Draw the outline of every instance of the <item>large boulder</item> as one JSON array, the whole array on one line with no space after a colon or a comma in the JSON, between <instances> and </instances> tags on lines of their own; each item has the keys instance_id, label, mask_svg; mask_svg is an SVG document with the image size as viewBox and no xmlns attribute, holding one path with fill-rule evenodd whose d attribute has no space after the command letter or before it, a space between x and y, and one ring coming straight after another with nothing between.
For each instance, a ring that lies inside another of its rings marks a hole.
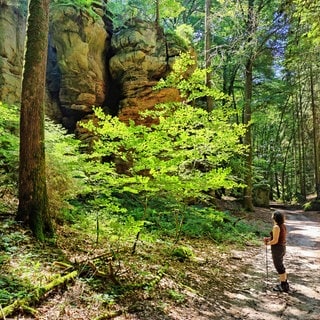
<instances>
[{"instance_id":1,"label":"large boulder","mask_svg":"<svg viewBox=\"0 0 320 320\"><path fill-rule=\"evenodd\" d=\"M262 183L254 185L253 190L253 204L258 207L264 207L269 208L270 204L270 188L269 184L265 183Z\"/></svg>"},{"instance_id":2,"label":"large boulder","mask_svg":"<svg viewBox=\"0 0 320 320\"><path fill-rule=\"evenodd\" d=\"M23 66L24 49L26 30L26 20L23 8L26 7L27 0L15 1L11 1L1 0L0 3L0 100L10 104L18 103L20 101L21 91L21 82Z\"/></svg>"},{"instance_id":3,"label":"large boulder","mask_svg":"<svg viewBox=\"0 0 320 320\"><path fill-rule=\"evenodd\" d=\"M119 118L125 121L129 119L133 120L137 123L141 122L139 113L147 109L153 108L156 104L171 101L180 101L178 89L170 88L155 91L153 88L157 83L160 78L164 78L171 71L173 62L180 53L188 50L186 46L182 45L181 41L172 42L172 37L164 35L161 29L154 23L133 19L122 28L113 34L111 41L111 46L113 55L109 63L109 68L112 81L116 92L118 90L119 101L118 102L119 111L118 112Z\"/></svg>"},{"instance_id":4,"label":"large boulder","mask_svg":"<svg viewBox=\"0 0 320 320\"><path fill-rule=\"evenodd\" d=\"M64 6L62 7L55 7L52 11L50 29L49 50L48 73L47 77L48 81L47 87L52 99L57 101L61 111L62 123L69 129L74 129L77 121L86 115L92 112L92 106L97 105L102 105L106 97L107 84L106 59L108 48L108 34L102 17L103 13L93 15L78 9L72 6Z\"/></svg>"}]
</instances>

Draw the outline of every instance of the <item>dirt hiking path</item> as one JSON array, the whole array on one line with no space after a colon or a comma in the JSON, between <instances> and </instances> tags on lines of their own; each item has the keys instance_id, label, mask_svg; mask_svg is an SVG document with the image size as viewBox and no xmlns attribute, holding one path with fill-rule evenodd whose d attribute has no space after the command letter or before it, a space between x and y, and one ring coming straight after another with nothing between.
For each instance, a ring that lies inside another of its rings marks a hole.
<instances>
[{"instance_id":1,"label":"dirt hiking path","mask_svg":"<svg viewBox=\"0 0 320 320\"><path fill-rule=\"evenodd\" d=\"M189 265L189 276L193 278L193 291L186 289L185 294L187 298L183 304L169 307L165 313L153 310L149 313L146 300L142 302L141 312L123 315L114 319L119 320L280 320L320 320L320 212L304 212L300 210L280 210L286 215L286 223L288 231L287 252L285 258L285 263L291 288L290 293L281 293L273 291L273 287L278 283L278 277L273 266L270 247L267 248L268 279L266 275L266 254L265 245L253 246L249 245L243 250L235 250L222 259L218 269L220 273L215 276L213 271L217 265L214 255L212 259L208 247L205 251L209 258L204 264L198 264L193 271ZM264 221L268 226L270 220L270 232L272 228L271 209L256 208L255 215L256 219Z\"/></svg>"},{"instance_id":2,"label":"dirt hiking path","mask_svg":"<svg viewBox=\"0 0 320 320\"><path fill-rule=\"evenodd\" d=\"M284 260L288 275L288 279L291 286L291 292L287 293L276 293L272 289L278 280L272 262L270 247L267 250L268 274L268 280L266 274L266 255L265 246L253 257L249 257L247 262L249 266L242 275L244 280L238 289L236 293L232 293L231 297L236 305L232 305L225 319L270 320L282 319L291 320L320 320L320 212L305 212L297 210L293 211L280 210L286 215L286 224L289 231L287 245L287 252Z\"/></svg>"}]
</instances>

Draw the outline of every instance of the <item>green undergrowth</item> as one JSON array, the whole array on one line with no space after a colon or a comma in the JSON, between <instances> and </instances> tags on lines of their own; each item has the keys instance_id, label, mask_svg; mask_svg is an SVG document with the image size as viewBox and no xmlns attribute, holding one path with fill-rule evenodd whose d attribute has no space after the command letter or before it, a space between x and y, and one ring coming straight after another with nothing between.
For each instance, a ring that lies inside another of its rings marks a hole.
<instances>
[{"instance_id":1,"label":"green undergrowth","mask_svg":"<svg viewBox=\"0 0 320 320\"><path fill-rule=\"evenodd\" d=\"M198 217L191 209L185 217L185 225L177 239L176 232L176 220L168 221L168 216L164 214L162 219L146 222L142 225L136 221L142 213L136 210L135 219L119 215L100 216L100 224L99 237L97 238L97 221L94 213L81 215L77 212L77 222L69 211L70 222L58 227L55 246L41 245L32 238L30 233L9 218L1 221L0 272L0 304L3 308L19 298L25 297L37 288L49 282L60 274L76 270L80 272L75 282L86 288L79 300L89 308L93 305L99 305L97 312L130 305L130 312L140 311L135 301L154 300L156 304L176 305L183 304L186 300L186 292L190 291L194 294L201 294L189 274L196 275L203 269L203 281L214 279L213 284L219 286L225 275L228 260L224 260L235 243L244 238L252 243L256 241L256 235L260 232L256 227L238 219L228 212L218 214L219 218L213 216L212 212L205 215L201 210ZM68 270L57 267L56 262L64 262L72 267ZM63 287L62 290L71 290L73 283ZM97 269L104 277L96 276ZM136 248L133 254L132 249L136 242ZM92 263L96 267L96 272L91 267ZM196 222L197 228L191 228ZM137 242L137 235L140 231L140 236ZM219 228L219 232L212 232ZM163 283L170 283L169 287Z\"/></svg>"},{"instance_id":2,"label":"green undergrowth","mask_svg":"<svg viewBox=\"0 0 320 320\"><path fill-rule=\"evenodd\" d=\"M241 210L229 211L220 209L208 201L195 201L196 197L180 198L176 188L170 189L164 194L162 189L151 184L139 186L135 189L127 184L132 180L114 175L115 171L96 171L94 179L82 171L83 160L78 152L78 144L60 128L47 121L46 136L48 194L50 199L50 212L56 226L56 237L48 243L40 244L33 239L30 232L14 221L17 204L17 187L18 141L17 137L18 119L18 108L9 109L1 103L0 110L5 109L7 121L0 121L0 227L0 307L2 308L19 298L23 298L61 274L74 270L78 270L78 276L71 288L81 284L85 289L79 298L86 310L95 303L95 309L97 313L118 304L130 306L132 312L139 308L135 301L154 300L157 306L184 303L186 296L185 291L197 291L195 283L213 281L212 285L217 285L224 277L224 270L228 262L227 258L231 248L257 243L264 231L259 225L244 219ZM106 183L105 177L113 178L111 185ZM189 274L199 276L201 279L193 279ZM186 187L186 183L180 183L181 190ZM68 291L69 287L65 286L60 290ZM203 268L203 274L199 274L199 268ZM100 168L98 163L91 168ZM168 180L173 176L169 173ZM191 190L195 184L190 184Z\"/></svg>"},{"instance_id":3,"label":"green undergrowth","mask_svg":"<svg viewBox=\"0 0 320 320\"><path fill-rule=\"evenodd\" d=\"M64 219L77 229L82 230L90 234L96 239L97 243L103 239L107 239L110 243L122 241L134 242L139 233L139 240L154 243L161 240L168 241L172 243L178 243L183 242L183 239L199 239L210 240L217 244L233 244L242 245L250 241L255 242L257 238L262 236L264 232L259 225L254 222L250 222L240 217L240 218L229 211L221 211L213 207L197 205L180 206L176 203L167 201L169 199L159 199L148 202L148 208L143 208L138 201L126 198L122 198L123 204L121 212L111 212L103 208L92 208L88 203L81 201L72 201L73 210L65 211Z\"/></svg>"},{"instance_id":4,"label":"green undergrowth","mask_svg":"<svg viewBox=\"0 0 320 320\"><path fill-rule=\"evenodd\" d=\"M6 275L0 274L0 305L5 306L13 302L15 299L22 298L27 295L29 290L30 290L30 285L20 281L20 280L9 275Z\"/></svg>"}]
</instances>

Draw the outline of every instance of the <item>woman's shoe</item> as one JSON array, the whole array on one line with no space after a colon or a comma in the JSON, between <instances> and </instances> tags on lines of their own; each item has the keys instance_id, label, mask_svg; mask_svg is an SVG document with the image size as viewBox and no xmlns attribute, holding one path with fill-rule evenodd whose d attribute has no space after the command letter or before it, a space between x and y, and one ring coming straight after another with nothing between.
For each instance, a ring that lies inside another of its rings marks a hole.
<instances>
[{"instance_id":1,"label":"woman's shoe","mask_svg":"<svg viewBox=\"0 0 320 320\"><path fill-rule=\"evenodd\" d=\"M282 291L287 293L288 291L289 293L289 283L286 281L280 283L282 284L280 285L282 289Z\"/></svg>"},{"instance_id":2,"label":"woman's shoe","mask_svg":"<svg viewBox=\"0 0 320 320\"><path fill-rule=\"evenodd\" d=\"M285 292L285 293L289 292L289 285L287 281L283 282L281 282L281 284L276 285L273 289L273 291L281 292Z\"/></svg>"},{"instance_id":3,"label":"woman's shoe","mask_svg":"<svg viewBox=\"0 0 320 320\"><path fill-rule=\"evenodd\" d=\"M273 289L274 290L272 291L283 292L283 290L281 284L277 284Z\"/></svg>"}]
</instances>

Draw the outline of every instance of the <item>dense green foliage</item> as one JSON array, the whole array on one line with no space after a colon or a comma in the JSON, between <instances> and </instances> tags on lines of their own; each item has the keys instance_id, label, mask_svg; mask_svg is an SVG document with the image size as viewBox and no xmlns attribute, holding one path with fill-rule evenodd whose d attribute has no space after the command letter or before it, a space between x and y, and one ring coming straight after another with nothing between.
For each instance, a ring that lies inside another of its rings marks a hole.
<instances>
[{"instance_id":1,"label":"dense green foliage","mask_svg":"<svg viewBox=\"0 0 320 320\"><path fill-rule=\"evenodd\" d=\"M50 211L52 216L57 218L61 217L61 212L69 207L67 200L73 198L77 193L77 189L81 187L81 181L78 177L81 170L81 157L77 152L79 143L71 135L67 135L64 129L48 120L46 122L46 140L48 187ZM7 105L0 102L0 112L2 116L0 120L0 197L9 194L15 195L17 192L18 168L19 146L19 108L13 105Z\"/></svg>"},{"instance_id":2,"label":"dense green foliage","mask_svg":"<svg viewBox=\"0 0 320 320\"><path fill-rule=\"evenodd\" d=\"M94 5L101 5L101 1L93 0L71 0L73 1L67 0L52 0L52 5L70 6L74 6L81 9L82 8L89 8Z\"/></svg>"},{"instance_id":3,"label":"dense green foliage","mask_svg":"<svg viewBox=\"0 0 320 320\"><path fill-rule=\"evenodd\" d=\"M178 87L188 103L203 104L204 98L222 91L226 98L218 101L224 103L236 111L234 120L240 123L246 123L246 117L250 117L251 140L252 160L252 182L254 188L262 185L269 186L271 198L290 202L305 201L307 195L314 192L319 193L319 183L315 177L320 176L317 172L319 167L319 147L315 147L318 134L310 119L316 119L319 112L317 107L312 112L312 105L317 106L318 97L314 94L318 81L317 59L319 50L318 46L319 36L317 5L311 0L298 0L284 3L278 0L256 2L240 1L211 1L210 21L212 21L210 38L211 44L208 54L210 58L210 70L200 70L200 74L194 73L193 86L200 90L192 92L195 96L189 96L190 83L187 86L182 76L167 78L166 86ZM160 23L165 30L179 34L196 49L199 65L204 65L204 6L204 1L179 0L166 4L168 14L161 13L163 2L159 1ZM156 12L156 2L133 0L131 1L109 1L108 5L117 27L123 27L123 21L142 17L140 8L147 8L143 19L154 20ZM212 85L211 94L204 85L204 76L205 72L211 72ZM252 84L248 87L245 78L248 62L252 69ZM252 89L250 97L244 98L248 88ZM312 88L310 81L314 83Z\"/></svg>"},{"instance_id":4,"label":"dense green foliage","mask_svg":"<svg viewBox=\"0 0 320 320\"><path fill-rule=\"evenodd\" d=\"M128 211L128 202L134 204L135 212L141 212L132 216L133 208L129 210L132 224L132 217L144 223L136 222L137 226L150 223L150 214L152 219L161 220L161 215L167 216L171 210L171 223L179 221L175 229L177 235L184 227L184 220L188 210L187 202L206 203L211 203L214 197L214 191L221 188L230 189L240 185L230 167L226 165L232 157L242 153L242 145L238 143L239 139L244 130L241 126L229 125L227 117L221 109L209 114L203 110L184 105L174 105L170 106L161 106L154 113L160 121L151 127L131 124L127 125L116 118L106 115L99 109L95 109L95 114L99 121L90 121L83 125L97 137L94 141L93 151L90 155L90 164L87 168L88 184L91 188L88 193L92 195L91 204L108 214L113 211L120 210L120 202L113 199L119 196ZM210 220L222 222L222 218L218 214L215 219L215 210L209 209L201 209L206 217ZM163 202L158 212L152 207L157 199L163 198ZM195 232L202 235L206 232ZM190 212L197 212L194 208ZM213 234L215 229L212 224ZM171 232L169 227L166 232Z\"/></svg>"},{"instance_id":5,"label":"dense green foliage","mask_svg":"<svg viewBox=\"0 0 320 320\"><path fill-rule=\"evenodd\" d=\"M245 150L240 141L245 131L245 127L231 122L234 114L222 105L211 112L182 103L160 105L152 111L145 112L143 116L155 119L152 127L121 122L118 118L105 114L100 108L95 108L95 118L82 123L82 126L89 130L94 138L91 147L92 151L88 156L88 162L85 170L87 178L87 192L83 195L91 207L90 212L94 212L92 217L96 222L97 242L102 230L101 225L106 225L115 219L125 224L127 230L132 229L130 234L139 233L144 228L154 233L173 236L177 241L181 234L189 236L208 236L214 239L223 240L222 234L226 232L225 220L232 222L224 214L212 208L216 191L220 189L229 190L244 187L241 183L241 167L232 167L232 160L242 155ZM212 94L217 102L226 99L224 95L216 90L210 91L201 83L206 73L194 68L194 71L177 86L186 101L196 101L207 94ZM172 85L193 61L187 56L182 56L176 63L173 72L166 81L161 81L161 86ZM119 235L123 236L127 233L122 229ZM110 219L110 214L121 213Z\"/></svg>"},{"instance_id":6,"label":"dense green foliage","mask_svg":"<svg viewBox=\"0 0 320 320\"><path fill-rule=\"evenodd\" d=\"M96 109L96 116L100 118L99 126L94 126L92 122L86 124L100 139L95 141L94 150L85 162L79 151L79 142L61 128L47 120L46 129L47 172L50 213L57 223L68 221L99 238L108 238L112 244L120 240L132 242L138 232L144 231L143 237L153 241L159 237L169 237L176 241L183 235L197 238L205 237L219 241L232 241L241 232L243 240L252 236L253 229L240 222L225 212L219 212L212 207L214 191L222 187L228 189L241 185L232 168L224 165L233 157L244 152L238 141L244 129L240 126L231 125L228 121L229 117L221 110L211 114L201 109L196 109L184 105L160 106L153 115L161 118L160 123L152 127L136 126L132 123L128 126L116 119L104 114L100 109ZM1 165L2 195L16 192L18 156L18 107L0 104L1 111L4 116L1 127ZM104 161L111 158L115 161Z\"/></svg>"},{"instance_id":7,"label":"dense green foliage","mask_svg":"<svg viewBox=\"0 0 320 320\"><path fill-rule=\"evenodd\" d=\"M18 148L19 142L18 133L19 131L18 126L19 122L18 119L18 115L19 109L15 106L8 106L0 102L0 112L1 116L0 121L0 195L4 192L9 189L12 191L16 189L17 184L18 154Z\"/></svg>"},{"instance_id":8,"label":"dense green foliage","mask_svg":"<svg viewBox=\"0 0 320 320\"><path fill-rule=\"evenodd\" d=\"M148 21L156 21L156 16L157 8L156 1L142 0L120 0L109 0L108 3L108 11L110 11L113 22L115 28L122 27L124 21L139 18ZM179 0L160 0L159 3L159 13L161 21L168 19L174 19L178 17L178 16L186 10Z\"/></svg>"}]
</instances>

